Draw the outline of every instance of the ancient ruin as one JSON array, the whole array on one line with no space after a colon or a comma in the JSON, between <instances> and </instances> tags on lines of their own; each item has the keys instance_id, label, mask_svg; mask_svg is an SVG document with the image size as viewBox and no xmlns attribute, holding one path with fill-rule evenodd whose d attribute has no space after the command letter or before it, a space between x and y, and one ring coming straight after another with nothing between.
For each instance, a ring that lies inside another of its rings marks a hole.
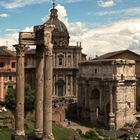
<instances>
[{"instance_id":1,"label":"ancient ruin","mask_svg":"<svg viewBox=\"0 0 140 140\"><path fill-rule=\"evenodd\" d=\"M50 24L49 25L43 24L44 25L35 26L34 28L34 32L20 32L19 35L19 44L13 46L16 48L17 56L17 85L16 106L16 117L15 134L16 138L24 138L25 134L24 129L24 55L28 45L36 45L37 62L36 71L36 101L35 112L36 110L35 117L35 134L36 138L41 138L44 140L50 140L54 139L52 132L52 65L53 67L52 58L52 51L53 47L52 40L52 30L54 29L54 25Z\"/></svg>"},{"instance_id":2,"label":"ancient ruin","mask_svg":"<svg viewBox=\"0 0 140 140\"><path fill-rule=\"evenodd\" d=\"M78 105L78 111L79 119L88 120L91 122L99 122L106 125L109 129L113 130L116 129L121 128L127 123L132 123L136 122L136 84L135 65L135 61L131 60L117 59L111 59L109 60L93 60L81 63L80 65L79 72L79 84Z\"/></svg>"}]
</instances>

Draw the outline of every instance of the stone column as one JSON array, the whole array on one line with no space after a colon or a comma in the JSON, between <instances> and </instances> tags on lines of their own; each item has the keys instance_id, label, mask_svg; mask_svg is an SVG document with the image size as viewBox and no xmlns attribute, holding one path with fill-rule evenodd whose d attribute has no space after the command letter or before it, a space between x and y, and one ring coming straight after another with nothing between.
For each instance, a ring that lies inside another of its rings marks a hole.
<instances>
[{"instance_id":1,"label":"stone column","mask_svg":"<svg viewBox=\"0 0 140 140\"><path fill-rule=\"evenodd\" d=\"M102 90L100 90L100 95L99 102L100 102L99 105L101 111L102 109Z\"/></svg>"},{"instance_id":2,"label":"stone column","mask_svg":"<svg viewBox=\"0 0 140 140\"><path fill-rule=\"evenodd\" d=\"M110 100L110 107L109 120L109 129L111 130L115 130L115 121L114 123L115 119L114 116L115 118L113 111L113 96L112 87L110 84L109 88Z\"/></svg>"},{"instance_id":3,"label":"stone column","mask_svg":"<svg viewBox=\"0 0 140 140\"><path fill-rule=\"evenodd\" d=\"M44 37L45 53L44 70L44 100L44 111L43 122L44 120L43 125L43 140L53 140L54 138L52 132L52 88L53 72L52 60L53 54L52 52L53 46L51 42L52 40L51 38L52 34L51 33L54 28L55 27L51 25L49 26L44 25Z\"/></svg>"},{"instance_id":4,"label":"stone column","mask_svg":"<svg viewBox=\"0 0 140 140\"><path fill-rule=\"evenodd\" d=\"M85 86L85 94L86 92L85 97L85 107L86 109L89 108L89 98L91 98L87 95L89 95L89 81L87 79Z\"/></svg>"},{"instance_id":5,"label":"stone column","mask_svg":"<svg viewBox=\"0 0 140 140\"><path fill-rule=\"evenodd\" d=\"M26 51L28 47L25 47L25 45L14 45L14 46L16 50L17 55L15 56L17 57L16 60L17 61L16 66L16 106L15 123L15 136L23 137L25 135L24 128L24 57L25 51Z\"/></svg>"},{"instance_id":6,"label":"stone column","mask_svg":"<svg viewBox=\"0 0 140 140\"><path fill-rule=\"evenodd\" d=\"M37 46L36 49L36 80L35 78L36 85L35 106L35 128L34 132L35 130L35 135L37 138L41 138L43 133L43 99L44 83L44 73L43 75L44 71L44 46Z\"/></svg>"}]
</instances>

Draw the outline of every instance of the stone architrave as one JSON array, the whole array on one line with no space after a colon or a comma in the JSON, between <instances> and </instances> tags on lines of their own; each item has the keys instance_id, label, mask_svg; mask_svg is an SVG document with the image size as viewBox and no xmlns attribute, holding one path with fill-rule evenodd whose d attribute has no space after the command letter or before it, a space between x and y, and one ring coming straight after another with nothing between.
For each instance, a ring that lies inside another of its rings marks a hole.
<instances>
[{"instance_id":1,"label":"stone architrave","mask_svg":"<svg viewBox=\"0 0 140 140\"><path fill-rule=\"evenodd\" d=\"M35 135L37 138L41 138L43 133L43 99L44 83L44 46L40 45L42 46L37 46L36 49L36 89L35 104L35 128L34 132L35 130Z\"/></svg>"},{"instance_id":2,"label":"stone architrave","mask_svg":"<svg viewBox=\"0 0 140 140\"><path fill-rule=\"evenodd\" d=\"M19 39L20 45L35 45L36 43L36 37L34 32L19 32Z\"/></svg>"},{"instance_id":3,"label":"stone architrave","mask_svg":"<svg viewBox=\"0 0 140 140\"><path fill-rule=\"evenodd\" d=\"M24 45L14 45L14 46L16 50L17 56L16 54L17 59L16 68L16 110L15 121L16 119L15 124L15 135L18 136L23 136L25 135L24 128L24 57L25 53L28 48Z\"/></svg>"},{"instance_id":4,"label":"stone architrave","mask_svg":"<svg viewBox=\"0 0 140 140\"><path fill-rule=\"evenodd\" d=\"M45 53L44 70L44 101L44 107L43 124L43 140L52 140L54 139L52 131L52 88L53 72L53 55L52 48L53 50L53 45L51 41L52 41L52 32L54 28L54 26L52 25L44 25L44 39Z\"/></svg>"}]
</instances>

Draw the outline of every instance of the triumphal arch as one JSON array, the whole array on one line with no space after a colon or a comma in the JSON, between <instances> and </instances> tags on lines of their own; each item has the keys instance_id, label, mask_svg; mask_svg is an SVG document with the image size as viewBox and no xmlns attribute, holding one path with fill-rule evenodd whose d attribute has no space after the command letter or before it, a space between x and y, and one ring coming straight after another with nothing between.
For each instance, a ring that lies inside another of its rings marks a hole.
<instances>
[{"instance_id":1,"label":"triumphal arch","mask_svg":"<svg viewBox=\"0 0 140 140\"><path fill-rule=\"evenodd\" d=\"M83 120L84 120L92 122L98 122L106 125L108 128L112 130L121 128L126 124L130 124L136 122L136 84L135 65L135 61L131 60L117 59L110 59L108 60L92 60L80 63L79 72L79 81L78 88L79 86L78 95L78 116Z\"/></svg>"},{"instance_id":2,"label":"triumphal arch","mask_svg":"<svg viewBox=\"0 0 140 140\"><path fill-rule=\"evenodd\" d=\"M15 139L21 139L23 140L27 138L25 138L24 125L24 57L25 53L30 45L35 45L36 47L36 74L35 78L36 82L36 89L35 110L35 128L34 133L35 131L35 137L38 138L45 140L50 140L54 139L52 132L52 70L53 72L52 65L53 62L52 57L52 51L53 47L52 40L52 31L53 31L55 27L51 23L49 24L44 23L43 25L34 26L33 32L20 32L19 35L19 44L15 45L14 46L16 50L17 56L17 83L16 87L17 92L16 97L16 101L15 130ZM55 9L55 5L53 2L53 9Z\"/></svg>"}]
</instances>

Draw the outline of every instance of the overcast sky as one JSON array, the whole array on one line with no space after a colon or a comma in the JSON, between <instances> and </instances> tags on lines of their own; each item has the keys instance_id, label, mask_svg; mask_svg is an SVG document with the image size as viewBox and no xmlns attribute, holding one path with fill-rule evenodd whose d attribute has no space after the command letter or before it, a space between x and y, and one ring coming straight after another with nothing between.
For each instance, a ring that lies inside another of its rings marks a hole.
<instances>
[{"instance_id":1,"label":"overcast sky","mask_svg":"<svg viewBox=\"0 0 140 140\"><path fill-rule=\"evenodd\" d=\"M107 52L125 49L128 49L140 54L140 0L56 0L56 7L58 10L59 17L66 25L69 31L71 37L70 40L70 44L76 45L76 42L82 42L83 52L89 54L87 55L93 57L96 55L100 55ZM0 45L7 45L12 49L12 45L18 43L18 31L31 31L33 26L43 24L49 15L49 11L52 6L52 0L0 0Z\"/></svg>"}]
</instances>

